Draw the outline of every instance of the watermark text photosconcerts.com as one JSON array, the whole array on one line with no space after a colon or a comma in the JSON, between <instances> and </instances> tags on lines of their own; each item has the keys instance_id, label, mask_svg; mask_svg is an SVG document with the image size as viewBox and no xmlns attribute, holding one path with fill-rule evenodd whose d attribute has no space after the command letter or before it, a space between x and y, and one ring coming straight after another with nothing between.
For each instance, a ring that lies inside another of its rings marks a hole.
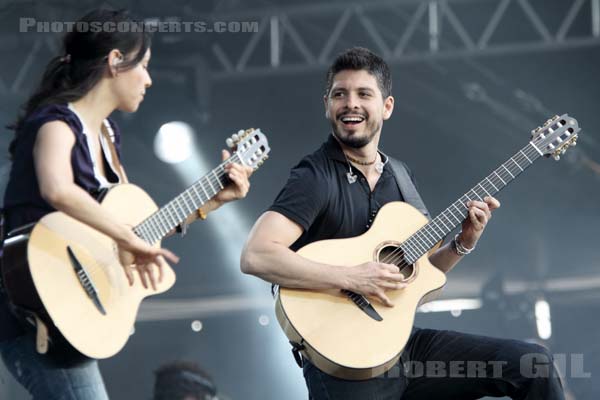
<instances>
[{"instance_id":1,"label":"watermark text photosconcerts.com","mask_svg":"<svg viewBox=\"0 0 600 400\"><path fill-rule=\"evenodd\" d=\"M257 33L259 30L259 21L161 21L157 19L148 19L142 22L130 22L126 21L117 23L110 21L104 22L96 21L86 22L64 21L51 21L39 20L29 17L21 17L19 23L19 33L26 33L30 32L43 33L84 32L90 32L94 33L101 32L127 32L176 33Z\"/></svg>"}]
</instances>

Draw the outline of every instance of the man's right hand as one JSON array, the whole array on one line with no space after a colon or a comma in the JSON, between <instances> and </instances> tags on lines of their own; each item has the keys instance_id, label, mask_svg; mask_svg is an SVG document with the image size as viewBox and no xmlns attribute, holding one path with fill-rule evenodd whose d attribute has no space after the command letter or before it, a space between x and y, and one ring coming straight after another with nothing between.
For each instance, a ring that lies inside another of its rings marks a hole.
<instances>
[{"instance_id":1,"label":"man's right hand","mask_svg":"<svg viewBox=\"0 0 600 400\"><path fill-rule=\"evenodd\" d=\"M376 262L368 262L348 268L345 276L346 282L345 289L367 296L376 298L383 304L389 307L393 307L393 304L384 292L387 290L396 290L405 288L408 284L403 282L405 278L396 265Z\"/></svg>"}]
</instances>

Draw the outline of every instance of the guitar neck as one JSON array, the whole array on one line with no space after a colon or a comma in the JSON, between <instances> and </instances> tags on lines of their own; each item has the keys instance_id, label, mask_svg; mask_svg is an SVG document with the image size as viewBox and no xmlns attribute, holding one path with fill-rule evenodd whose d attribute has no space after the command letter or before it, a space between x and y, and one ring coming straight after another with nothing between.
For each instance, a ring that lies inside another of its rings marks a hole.
<instances>
[{"instance_id":1,"label":"guitar neck","mask_svg":"<svg viewBox=\"0 0 600 400\"><path fill-rule=\"evenodd\" d=\"M134 231L137 235L148 243L152 244L157 242L163 238L170 232L185 221L187 217L195 212L227 185L228 181L224 167L228 164L234 162L240 163L240 159L237 153L235 154L195 182L184 191L173 199L142 222L133 228Z\"/></svg>"},{"instance_id":2,"label":"guitar neck","mask_svg":"<svg viewBox=\"0 0 600 400\"><path fill-rule=\"evenodd\" d=\"M402 244L407 260L413 263L426 253L453 230L461 224L468 214L467 202L473 200L483 201L485 196L493 196L503 189L542 155L541 151L531 142L521 149L453 203L410 237Z\"/></svg>"}]
</instances>

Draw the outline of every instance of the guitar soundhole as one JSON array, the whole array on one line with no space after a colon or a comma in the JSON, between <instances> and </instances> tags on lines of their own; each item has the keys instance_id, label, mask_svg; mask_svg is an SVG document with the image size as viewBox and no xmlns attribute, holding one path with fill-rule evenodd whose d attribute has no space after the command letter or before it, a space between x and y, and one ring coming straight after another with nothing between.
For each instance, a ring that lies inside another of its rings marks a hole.
<instances>
[{"instance_id":1,"label":"guitar soundhole","mask_svg":"<svg viewBox=\"0 0 600 400\"><path fill-rule=\"evenodd\" d=\"M407 262L405 258L404 251L397 244L389 243L383 243L378 249L376 255L376 260L379 262L397 265L404 276L404 282L410 282L416 277L416 269L414 265Z\"/></svg>"}]
</instances>

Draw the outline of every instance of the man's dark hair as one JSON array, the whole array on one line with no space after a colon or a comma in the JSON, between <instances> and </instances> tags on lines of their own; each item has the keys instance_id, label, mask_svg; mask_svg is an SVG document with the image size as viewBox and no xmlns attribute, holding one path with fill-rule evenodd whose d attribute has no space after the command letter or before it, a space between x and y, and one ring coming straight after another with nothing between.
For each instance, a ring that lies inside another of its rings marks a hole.
<instances>
[{"instance_id":1,"label":"man's dark hair","mask_svg":"<svg viewBox=\"0 0 600 400\"><path fill-rule=\"evenodd\" d=\"M216 398L217 392L216 387L211 377L195 363L184 361L176 361L170 363L164 364L155 371L156 378L154 388L154 395L153 400L181 400L187 397L192 397L199 400Z\"/></svg>"},{"instance_id":2,"label":"man's dark hair","mask_svg":"<svg viewBox=\"0 0 600 400\"><path fill-rule=\"evenodd\" d=\"M360 47L353 47L341 53L337 56L327 72L327 78L325 95L328 96L332 86L335 75L340 72L346 70L365 70L376 78L380 90L384 99L392 94L392 84L391 73L388 65L383 59L366 48Z\"/></svg>"}]
</instances>

